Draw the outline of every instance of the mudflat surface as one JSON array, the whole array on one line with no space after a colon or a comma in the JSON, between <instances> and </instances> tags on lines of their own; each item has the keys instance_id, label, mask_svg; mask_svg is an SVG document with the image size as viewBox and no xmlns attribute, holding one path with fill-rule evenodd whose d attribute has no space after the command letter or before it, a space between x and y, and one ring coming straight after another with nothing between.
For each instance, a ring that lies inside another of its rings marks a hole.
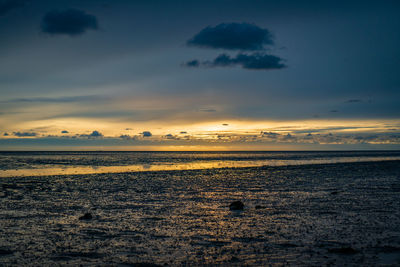
<instances>
[{"instance_id":1,"label":"mudflat surface","mask_svg":"<svg viewBox=\"0 0 400 267\"><path fill-rule=\"evenodd\" d=\"M128 266L137 263L148 263L162 265L248 265L252 266L285 264L314 266L327 265L400 265L400 161L372 162L250 168L236 168L178 171L165 171L151 172L0 178L0 265L101 265ZM230 211L228 205L235 200L242 200L245 206L243 211ZM79 220L87 212L93 217L87 220Z\"/></svg>"}]
</instances>

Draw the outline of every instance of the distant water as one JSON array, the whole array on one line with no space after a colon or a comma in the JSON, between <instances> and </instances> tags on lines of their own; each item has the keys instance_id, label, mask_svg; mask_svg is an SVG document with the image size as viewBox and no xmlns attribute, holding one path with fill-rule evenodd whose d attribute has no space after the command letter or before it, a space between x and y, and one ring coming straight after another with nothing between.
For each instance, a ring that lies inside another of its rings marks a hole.
<instances>
[{"instance_id":1,"label":"distant water","mask_svg":"<svg viewBox=\"0 0 400 267\"><path fill-rule=\"evenodd\" d=\"M216 266L400 266L400 167L399 152L255 152L225 153L191 152L185 153L123 152L52 152L20 153L0 153L2 176L0 182L0 266ZM230 211L229 204L238 200L244 203L243 211ZM72 170L90 173L69 175ZM86 220L79 219L86 213L93 215ZM131 166L143 166L130 173ZM169 170L167 166L181 166ZM185 167L192 170L178 170Z\"/></svg>"},{"instance_id":2,"label":"distant water","mask_svg":"<svg viewBox=\"0 0 400 267\"><path fill-rule=\"evenodd\" d=\"M178 170L188 170L222 168L255 167L266 166L279 166L359 162L394 160L400 160L400 151L365 151L353 152L347 151L345 152L0 152L0 177L59 175L132 172Z\"/></svg>"}]
</instances>

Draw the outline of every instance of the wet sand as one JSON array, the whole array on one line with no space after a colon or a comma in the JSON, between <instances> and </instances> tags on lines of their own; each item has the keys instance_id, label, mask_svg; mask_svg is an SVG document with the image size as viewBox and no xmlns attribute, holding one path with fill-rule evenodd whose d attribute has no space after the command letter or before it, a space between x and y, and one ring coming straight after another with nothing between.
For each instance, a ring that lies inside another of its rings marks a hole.
<instances>
[{"instance_id":1,"label":"wet sand","mask_svg":"<svg viewBox=\"0 0 400 267\"><path fill-rule=\"evenodd\" d=\"M400 161L385 161L312 165L169 171L26 177L0 178L0 265L77 265L128 266L137 263L148 263L162 265L241 265L259 266L284 264L310 266L332 265L343 266L400 265ZM228 205L235 200L242 200L245 206L243 211L230 211ZM91 213L92 219L78 219L86 213Z\"/></svg>"}]
</instances>

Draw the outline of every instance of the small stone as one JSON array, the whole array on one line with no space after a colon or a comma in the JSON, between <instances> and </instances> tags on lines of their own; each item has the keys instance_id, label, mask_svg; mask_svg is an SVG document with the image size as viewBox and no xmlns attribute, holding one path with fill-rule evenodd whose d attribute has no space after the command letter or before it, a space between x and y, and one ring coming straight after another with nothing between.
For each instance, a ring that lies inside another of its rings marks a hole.
<instances>
[{"instance_id":1,"label":"small stone","mask_svg":"<svg viewBox=\"0 0 400 267\"><path fill-rule=\"evenodd\" d=\"M94 217L90 214L92 213L85 213L83 216L79 217L79 220L90 220Z\"/></svg>"},{"instance_id":2,"label":"small stone","mask_svg":"<svg viewBox=\"0 0 400 267\"><path fill-rule=\"evenodd\" d=\"M13 252L11 250L7 249L0 248L0 256L13 254Z\"/></svg>"},{"instance_id":3,"label":"small stone","mask_svg":"<svg viewBox=\"0 0 400 267\"><path fill-rule=\"evenodd\" d=\"M244 204L240 201L236 201L232 202L229 206L230 210L243 210L244 206Z\"/></svg>"},{"instance_id":4,"label":"small stone","mask_svg":"<svg viewBox=\"0 0 400 267\"><path fill-rule=\"evenodd\" d=\"M240 261L239 258L238 258L234 256L231 257L231 262L236 262Z\"/></svg>"}]
</instances>

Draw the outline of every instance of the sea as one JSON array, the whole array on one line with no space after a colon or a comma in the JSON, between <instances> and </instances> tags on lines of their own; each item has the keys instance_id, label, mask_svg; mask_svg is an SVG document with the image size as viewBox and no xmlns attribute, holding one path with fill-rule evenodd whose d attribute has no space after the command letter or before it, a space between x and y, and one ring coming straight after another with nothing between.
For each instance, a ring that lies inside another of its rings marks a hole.
<instances>
[{"instance_id":1,"label":"sea","mask_svg":"<svg viewBox=\"0 0 400 267\"><path fill-rule=\"evenodd\" d=\"M400 151L371 151L199 152L97 152L0 152L0 266L238 266L400 266ZM229 205L237 200L243 203L243 209L232 210Z\"/></svg>"}]
</instances>

